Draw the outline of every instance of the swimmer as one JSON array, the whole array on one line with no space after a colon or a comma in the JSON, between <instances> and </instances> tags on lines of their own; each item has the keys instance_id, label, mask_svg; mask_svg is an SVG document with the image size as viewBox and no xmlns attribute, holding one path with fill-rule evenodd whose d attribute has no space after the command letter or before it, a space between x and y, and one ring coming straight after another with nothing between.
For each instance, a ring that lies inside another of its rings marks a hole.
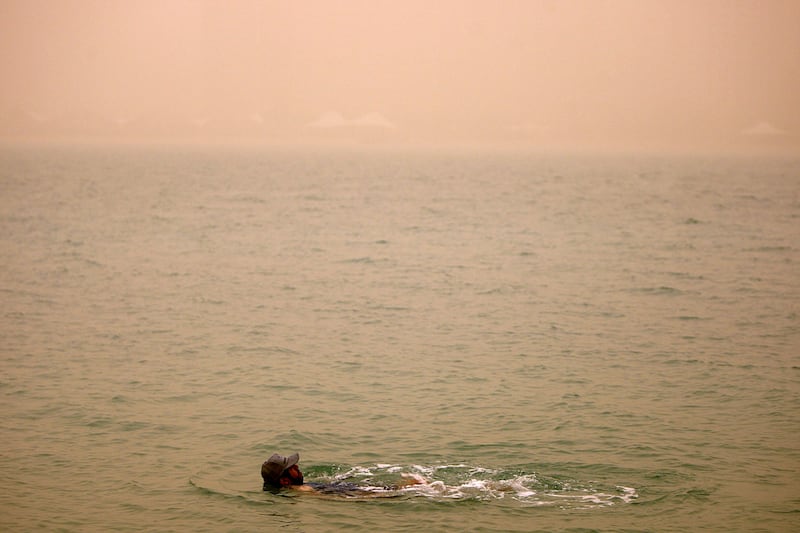
<instances>
[{"instance_id":1,"label":"swimmer","mask_svg":"<svg viewBox=\"0 0 800 533\"><path fill-rule=\"evenodd\" d=\"M264 482L263 487L264 491L279 489L290 489L302 492L354 495L361 494L365 495L373 491L368 490L355 484L341 481L330 483L304 483L304 477L297 464L299 460L299 454L295 453L287 457L275 454L262 464L261 473ZM382 488L387 491L398 490L407 486L421 484L421 480L411 477L403 479L399 484Z\"/></svg>"}]
</instances>

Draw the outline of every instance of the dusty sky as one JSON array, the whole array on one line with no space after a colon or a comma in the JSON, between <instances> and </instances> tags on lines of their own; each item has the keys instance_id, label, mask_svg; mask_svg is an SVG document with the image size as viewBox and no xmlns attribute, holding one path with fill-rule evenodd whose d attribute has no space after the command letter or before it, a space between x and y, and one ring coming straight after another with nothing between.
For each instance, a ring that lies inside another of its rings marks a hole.
<instances>
[{"instance_id":1,"label":"dusty sky","mask_svg":"<svg viewBox=\"0 0 800 533\"><path fill-rule=\"evenodd\" d=\"M800 0L593 0L581 1L415 0L261 1L225 0L0 0L0 137L245 138L281 142L357 142L430 144L475 143L553 148L698 149L781 148L800 152Z\"/></svg>"}]
</instances>

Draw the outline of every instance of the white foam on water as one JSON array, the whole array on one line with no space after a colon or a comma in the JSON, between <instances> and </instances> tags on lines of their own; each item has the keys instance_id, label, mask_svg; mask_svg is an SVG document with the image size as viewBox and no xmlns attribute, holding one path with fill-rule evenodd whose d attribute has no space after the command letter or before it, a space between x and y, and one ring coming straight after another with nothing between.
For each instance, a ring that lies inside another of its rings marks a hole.
<instances>
[{"instance_id":1,"label":"white foam on water","mask_svg":"<svg viewBox=\"0 0 800 533\"><path fill-rule=\"evenodd\" d=\"M555 483L542 481L538 475L532 472L511 474L507 471L465 464L425 465L415 464L408 466L389 463L378 463L373 466L351 466L332 478L336 481L357 480L360 489L368 492L401 494L406 496L445 500L487 500L510 499L527 506L553 506L573 508L591 508L630 503L639 497L636 488L620 485L598 486L597 482L574 480ZM403 481L396 487L398 473Z\"/></svg>"},{"instance_id":2,"label":"white foam on water","mask_svg":"<svg viewBox=\"0 0 800 533\"><path fill-rule=\"evenodd\" d=\"M423 474L429 475L433 474L434 470L434 467L427 467L420 465L415 465L417 464L411 466L417 471Z\"/></svg>"},{"instance_id":3,"label":"white foam on water","mask_svg":"<svg viewBox=\"0 0 800 533\"><path fill-rule=\"evenodd\" d=\"M622 486L617 486L617 489L621 490L624 494L615 496L620 499L625 503L630 503L639 497L638 493L635 488Z\"/></svg>"},{"instance_id":4,"label":"white foam on water","mask_svg":"<svg viewBox=\"0 0 800 533\"><path fill-rule=\"evenodd\" d=\"M373 475L371 468L355 466L349 470L334 477L336 478L334 479L341 480L354 477L368 477Z\"/></svg>"},{"instance_id":5,"label":"white foam on water","mask_svg":"<svg viewBox=\"0 0 800 533\"><path fill-rule=\"evenodd\" d=\"M535 473L525 473L510 477L504 477L504 471L464 464L428 465L415 464L405 468L399 465L381 463L371 467L354 467L337 478L379 476L383 474L400 474L403 478L412 479L417 483L397 489L403 494L437 499L467 499L486 500L510 498L523 504L539 506L548 505L578 507L582 508L601 507L630 502L639 497L635 488L618 485L611 489L602 490L594 487L594 483L575 480L568 483L561 483L558 489L544 485ZM388 490L383 486L363 487L369 491L383 492Z\"/></svg>"}]
</instances>

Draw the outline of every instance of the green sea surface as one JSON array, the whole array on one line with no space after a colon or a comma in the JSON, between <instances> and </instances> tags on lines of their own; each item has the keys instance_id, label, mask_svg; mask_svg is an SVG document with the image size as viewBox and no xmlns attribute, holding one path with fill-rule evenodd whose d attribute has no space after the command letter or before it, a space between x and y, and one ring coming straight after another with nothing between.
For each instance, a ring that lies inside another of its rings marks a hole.
<instances>
[{"instance_id":1,"label":"green sea surface","mask_svg":"<svg viewBox=\"0 0 800 533\"><path fill-rule=\"evenodd\" d=\"M7 531L425 531L794 531L800 527L800 267L800 160L509 154L317 152L181 147L5 146L0 152L0 489L0 529ZM376 488L413 475L424 482L379 498L262 492L259 465L273 453L299 453L307 481L344 481Z\"/></svg>"}]
</instances>

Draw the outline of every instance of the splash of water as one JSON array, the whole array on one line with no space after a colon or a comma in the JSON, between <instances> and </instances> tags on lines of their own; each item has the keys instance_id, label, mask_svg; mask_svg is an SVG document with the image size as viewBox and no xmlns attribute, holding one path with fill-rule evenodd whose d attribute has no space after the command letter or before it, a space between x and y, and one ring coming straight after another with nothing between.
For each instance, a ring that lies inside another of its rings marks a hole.
<instances>
[{"instance_id":1,"label":"splash of water","mask_svg":"<svg viewBox=\"0 0 800 533\"><path fill-rule=\"evenodd\" d=\"M329 467L311 468L309 479L320 482L356 482L361 490L376 493L392 492L411 497L419 497L437 500L490 500L509 499L525 505L572 507L593 507L629 503L639 497L636 488L619 485L604 485L589 481L571 480L557 480L531 472L523 472L492 469L463 464L427 465L413 465L406 467L400 465L379 463L373 466ZM390 480L395 479L399 473L402 481L395 487Z\"/></svg>"}]
</instances>

